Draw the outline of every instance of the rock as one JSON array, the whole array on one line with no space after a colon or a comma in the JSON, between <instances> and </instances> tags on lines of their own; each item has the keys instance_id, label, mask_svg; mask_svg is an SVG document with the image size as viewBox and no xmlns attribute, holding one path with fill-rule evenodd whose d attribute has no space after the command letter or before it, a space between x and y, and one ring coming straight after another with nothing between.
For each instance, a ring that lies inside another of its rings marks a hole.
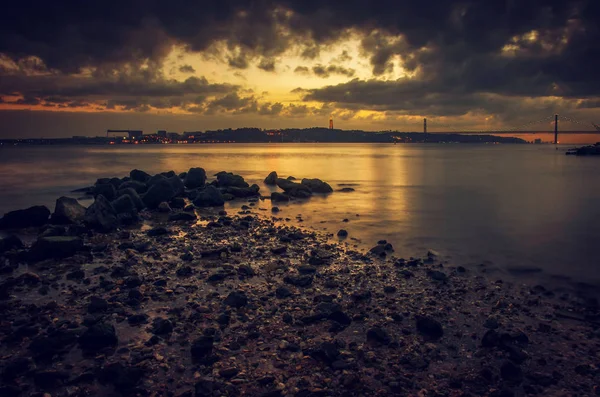
<instances>
[{"instance_id":1,"label":"rock","mask_svg":"<svg viewBox=\"0 0 600 397\"><path fill-rule=\"evenodd\" d=\"M384 286L384 292L387 293L395 293L397 290L398 289L394 286Z\"/></svg>"},{"instance_id":2,"label":"rock","mask_svg":"<svg viewBox=\"0 0 600 397\"><path fill-rule=\"evenodd\" d=\"M137 326L142 324L146 324L148 320L148 315L141 313L143 314L136 314L132 315L127 318L129 325L133 326Z\"/></svg>"},{"instance_id":3,"label":"rock","mask_svg":"<svg viewBox=\"0 0 600 397\"><path fill-rule=\"evenodd\" d=\"M219 187L229 187L248 188L249 184L243 180L245 179L239 175L235 175L235 174L222 171L216 174L217 179L217 183Z\"/></svg>"},{"instance_id":4,"label":"rock","mask_svg":"<svg viewBox=\"0 0 600 397\"><path fill-rule=\"evenodd\" d=\"M340 229L337 233L337 236L341 238L344 238L348 236L348 232L344 229Z\"/></svg>"},{"instance_id":5,"label":"rock","mask_svg":"<svg viewBox=\"0 0 600 397\"><path fill-rule=\"evenodd\" d=\"M83 241L80 237L72 236L54 236L50 237L41 237L35 242L30 250L29 255L30 260L34 262L52 258L60 259L72 256L79 251L83 250L84 246Z\"/></svg>"},{"instance_id":6,"label":"rock","mask_svg":"<svg viewBox=\"0 0 600 397\"><path fill-rule=\"evenodd\" d=\"M204 186L206 179L206 171L202 168L190 168L186 176L184 181L184 185L186 188L193 189L198 188Z\"/></svg>"},{"instance_id":7,"label":"rock","mask_svg":"<svg viewBox=\"0 0 600 397\"><path fill-rule=\"evenodd\" d=\"M114 326L110 324L102 323L96 323L88 328L81 336L78 341L81 349L85 352L94 352L109 347L113 347L118 344L118 340Z\"/></svg>"},{"instance_id":8,"label":"rock","mask_svg":"<svg viewBox=\"0 0 600 397\"><path fill-rule=\"evenodd\" d=\"M193 360L197 360L202 359L211 354L213 349L214 338L211 336L202 336L194 341L191 346L191 355Z\"/></svg>"},{"instance_id":9,"label":"rock","mask_svg":"<svg viewBox=\"0 0 600 397\"><path fill-rule=\"evenodd\" d=\"M489 348L498 346L500 342L500 338L498 333L495 330L491 329L486 332L482 338L481 343L482 347L484 347Z\"/></svg>"},{"instance_id":10,"label":"rock","mask_svg":"<svg viewBox=\"0 0 600 397\"><path fill-rule=\"evenodd\" d=\"M259 196L258 190L255 189L251 187L246 188L234 187L230 187L226 188L226 193L238 198L246 198L250 197Z\"/></svg>"},{"instance_id":11,"label":"rock","mask_svg":"<svg viewBox=\"0 0 600 397\"><path fill-rule=\"evenodd\" d=\"M276 289L275 294L278 299L283 299L289 297L293 295L291 291L287 288L283 286L281 286Z\"/></svg>"},{"instance_id":12,"label":"rock","mask_svg":"<svg viewBox=\"0 0 600 397\"><path fill-rule=\"evenodd\" d=\"M279 207L275 206L271 208L271 210L273 213L277 213L281 211L280 210Z\"/></svg>"},{"instance_id":13,"label":"rock","mask_svg":"<svg viewBox=\"0 0 600 397\"><path fill-rule=\"evenodd\" d=\"M154 209L158 207L161 202L167 202L171 200L176 194L170 182L164 178L152 185L142 198L145 205L150 209Z\"/></svg>"},{"instance_id":14,"label":"rock","mask_svg":"<svg viewBox=\"0 0 600 397\"><path fill-rule=\"evenodd\" d=\"M155 318L153 322L152 329L152 333L156 335L162 335L169 334L173 332L173 325L171 321L167 319L161 318Z\"/></svg>"},{"instance_id":15,"label":"rock","mask_svg":"<svg viewBox=\"0 0 600 397\"><path fill-rule=\"evenodd\" d=\"M313 280L313 276L309 275L304 275L302 276L297 276L299 277L292 276L288 276L284 277L283 281L288 284L294 285L294 286L306 288L312 285Z\"/></svg>"},{"instance_id":16,"label":"rock","mask_svg":"<svg viewBox=\"0 0 600 397\"><path fill-rule=\"evenodd\" d=\"M271 248L271 252L276 255L281 255L287 252L287 246L278 246L276 247Z\"/></svg>"},{"instance_id":17,"label":"rock","mask_svg":"<svg viewBox=\"0 0 600 397\"><path fill-rule=\"evenodd\" d=\"M286 194L277 192L273 192L272 194L271 192L271 201L274 202L286 202L290 200L290 197ZM273 207L276 208L278 207Z\"/></svg>"},{"instance_id":18,"label":"rock","mask_svg":"<svg viewBox=\"0 0 600 397\"><path fill-rule=\"evenodd\" d=\"M333 192L333 190L331 186L327 183L322 181L322 180L316 178L312 179L311 179L306 178L302 179L301 184L306 186L314 193L329 193Z\"/></svg>"},{"instance_id":19,"label":"rock","mask_svg":"<svg viewBox=\"0 0 600 397\"><path fill-rule=\"evenodd\" d=\"M440 271L435 270L433 271L428 271L427 274L430 278L436 281L440 281L443 282L447 281L448 278L446 274Z\"/></svg>"},{"instance_id":20,"label":"rock","mask_svg":"<svg viewBox=\"0 0 600 397\"><path fill-rule=\"evenodd\" d=\"M500 372L501 376L504 380L511 381L520 381L522 378L522 371L520 367L510 361L506 360L502 364L500 368Z\"/></svg>"},{"instance_id":21,"label":"rock","mask_svg":"<svg viewBox=\"0 0 600 397\"><path fill-rule=\"evenodd\" d=\"M116 212L109 201L103 196L101 195L96 197L94 203L87 208L84 218L84 222L91 228L101 232L109 232L115 230L118 225L118 221Z\"/></svg>"},{"instance_id":22,"label":"rock","mask_svg":"<svg viewBox=\"0 0 600 397\"><path fill-rule=\"evenodd\" d=\"M232 291L227 297L224 301L224 305L231 306L236 308L240 308L246 306L248 303L248 299L245 293L241 291Z\"/></svg>"},{"instance_id":23,"label":"rock","mask_svg":"<svg viewBox=\"0 0 600 397\"><path fill-rule=\"evenodd\" d=\"M123 194L115 200L111 202L112 207L117 214L129 214L137 216L137 208L134 202L130 196L126 194Z\"/></svg>"},{"instance_id":24,"label":"rock","mask_svg":"<svg viewBox=\"0 0 600 397\"><path fill-rule=\"evenodd\" d=\"M495 329L499 328L499 323L497 318L492 316L489 316L484 323L483 327L490 329Z\"/></svg>"},{"instance_id":25,"label":"rock","mask_svg":"<svg viewBox=\"0 0 600 397\"><path fill-rule=\"evenodd\" d=\"M166 202L161 202L158 207L158 211L164 213L168 213L172 211L170 205Z\"/></svg>"},{"instance_id":26,"label":"rock","mask_svg":"<svg viewBox=\"0 0 600 397\"><path fill-rule=\"evenodd\" d=\"M327 318L332 321L334 321L342 325L342 326L346 326L351 324L352 320L347 314L340 310L335 310L330 313Z\"/></svg>"},{"instance_id":27,"label":"rock","mask_svg":"<svg viewBox=\"0 0 600 397\"><path fill-rule=\"evenodd\" d=\"M386 256L385 247L384 245L378 244L378 245L371 248L369 252L374 255L379 256Z\"/></svg>"},{"instance_id":28,"label":"rock","mask_svg":"<svg viewBox=\"0 0 600 397\"><path fill-rule=\"evenodd\" d=\"M120 197L124 195L126 195L130 197L134 204L137 210L140 211L144 209L146 207L143 201L139 195L135 190L131 188L127 188L127 189L118 190L117 195Z\"/></svg>"},{"instance_id":29,"label":"rock","mask_svg":"<svg viewBox=\"0 0 600 397\"><path fill-rule=\"evenodd\" d=\"M50 215L50 212L48 208L44 206L34 206L29 208L25 209L8 212L0 219L0 229L17 229L31 227L38 227L46 224Z\"/></svg>"},{"instance_id":30,"label":"rock","mask_svg":"<svg viewBox=\"0 0 600 397\"><path fill-rule=\"evenodd\" d=\"M184 198L180 197L177 197L173 198L169 204L170 204L171 208L176 209L181 209L185 208L186 204L186 202Z\"/></svg>"},{"instance_id":31,"label":"rock","mask_svg":"<svg viewBox=\"0 0 600 397\"><path fill-rule=\"evenodd\" d=\"M239 372L240 371L236 368L232 367L230 368L225 368L220 370L219 373L220 376L227 379L230 379L236 376Z\"/></svg>"},{"instance_id":32,"label":"rock","mask_svg":"<svg viewBox=\"0 0 600 397\"><path fill-rule=\"evenodd\" d=\"M149 174L145 172L140 170L135 169L130 172L130 176L131 180L140 182L145 183L152 177Z\"/></svg>"},{"instance_id":33,"label":"rock","mask_svg":"<svg viewBox=\"0 0 600 397\"><path fill-rule=\"evenodd\" d=\"M75 224L83 222L86 210L76 199L63 196L56 200L55 210L51 217L51 222L55 224Z\"/></svg>"},{"instance_id":34,"label":"rock","mask_svg":"<svg viewBox=\"0 0 600 397\"><path fill-rule=\"evenodd\" d=\"M119 394L126 396L131 396L138 395L141 388L136 388L144 376L146 369L142 366L129 366L120 362L106 364L98 373L98 379L100 383L112 385L114 389L119 391Z\"/></svg>"},{"instance_id":35,"label":"rock","mask_svg":"<svg viewBox=\"0 0 600 397\"><path fill-rule=\"evenodd\" d=\"M160 182L165 181L168 179L167 177L161 174L155 174L157 175L153 175L146 183L149 188L154 185Z\"/></svg>"},{"instance_id":36,"label":"rock","mask_svg":"<svg viewBox=\"0 0 600 397\"><path fill-rule=\"evenodd\" d=\"M11 235L4 238L0 239L0 254L9 251L13 249L19 249L24 247L23 243L21 241L18 237L14 235Z\"/></svg>"},{"instance_id":37,"label":"rock","mask_svg":"<svg viewBox=\"0 0 600 397\"><path fill-rule=\"evenodd\" d=\"M276 185L276 182L278 178L277 172L273 171L264 179L264 183L267 185L272 185L272 186Z\"/></svg>"},{"instance_id":38,"label":"rock","mask_svg":"<svg viewBox=\"0 0 600 397\"><path fill-rule=\"evenodd\" d=\"M285 193L289 196L299 198L307 198L312 195L312 191L305 185L287 180L286 179L278 178L276 181L277 186L284 190Z\"/></svg>"},{"instance_id":39,"label":"rock","mask_svg":"<svg viewBox=\"0 0 600 397\"><path fill-rule=\"evenodd\" d=\"M2 373L2 379L9 382L13 381L17 377L29 371L35 365L32 359L28 357L18 357L7 362L5 367Z\"/></svg>"},{"instance_id":40,"label":"rock","mask_svg":"<svg viewBox=\"0 0 600 397\"><path fill-rule=\"evenodd\" d=\"M353 188L349 187L345 187L340 189L336 190L339 192L353 192L356 190Z\"/></svg>"},{"instance_id":41,"label":"rock","mask_svg":"<svg viewBox=\"0 0 600 397\"><path fill-rule=\"evenodd\" d=\"M105 184L95 185L93 192L94 197L96 197L100 195L104 196L107 200L111 201L115 199L116 197L116 189L114 185L109 183Z\"/></svg>"},{"instance_id":42,"label":"rock","mask_svg":"<svg viewBox=\"0 0 600 397\"><path fill-rule=\"evenodd\" d=\"M194 213L186 212L175 212L170 214L169 215L168 220L171 221L195 221L197 218L195 214Z\"/></svg>"},{"instance_id":43,"label":"rock","mask_svg":"<svg viewBox=\"0 0 600 397\"><path fill-rule=\"evenodd\" d=\"M104 312L108 310L108 303L105 299L95 296L90 297L90 302L87 309L88 313L92 314L97 313Z\"/></svg>"},{"instance_id":44,"label":"rock","mask_svg":"<svg viewBox=\"0 0 600 397\"><path fill-rule=\"evenodd\" d=\"M147 235L150 237L155 237L164 235L169 234L169 230L164 227L156 227L149 230L148 229Z\"/></svg>"},{"instance_id":45,"label":"rock","mask_svg":"<svg viewBox=\"0 0 600 397\"><path fill-rule=\"evenodd\" d=\"M184 182L177 176L172 176L168 178L167 179L167 180L171 185L175 193L175 197L183 194L185 190Z\"/></svg>"},{"instance_id":46,"label":"rock","mask_svg":"<svg viewBox=\"0 0 600 397\"><path fill-rule=\"evenodd\" d=\"M67 381L70 377L69 373L64 371L49 370L43 371L38 371L33 374L34 383L41 389L50 389L55 388L61 385Z\"/></svg>"},{"instance_id":47,"label":"rock","mask_svg":"<svg viewBox=\"0 0 600 397\"><path fill-rule=\"evenodd\" d=\"M148 187L145 183L139 181L131 180L130 181L124 182L119 185L118 189L119 191L127 189L133 189L136 193L141 194L145 193L147 191Z\"/></svg>"},{"instance_id":48,"label":"rock","mask_svg":"<svg viewBox=\"0 0 600 397\"><path fill-rule=\"evenodd\" d=\"M434 319L430 317L426 316L419 316L416 321L417 331L422 335L429 338L434 339L440 339L443 335L443 329L441 323Z\"/></svg>"},{"instance_id":49,"label":"rock","mask_svg":"<svg viewBox=\"0 0 600 397\"><path fill-rule=\"evenodd\" d=\"M370 328L367 332L367 341L372 342L388 345L391 341L391 339L388 333L383 329L379 327L372 327L374 328Z\"/></svg>"},{"instance_id":50,"label":"rock","mask_svg":"<svg viewBox=\"0 0 600 397\"><path fill-rule=\"evenodd\" d=\"M210 185L199 191L196 197L193 202L194 205L200 207L219 207L224 205L224 200L223 196L219 190L213 186Z\"/></svg>"}]
</instances>

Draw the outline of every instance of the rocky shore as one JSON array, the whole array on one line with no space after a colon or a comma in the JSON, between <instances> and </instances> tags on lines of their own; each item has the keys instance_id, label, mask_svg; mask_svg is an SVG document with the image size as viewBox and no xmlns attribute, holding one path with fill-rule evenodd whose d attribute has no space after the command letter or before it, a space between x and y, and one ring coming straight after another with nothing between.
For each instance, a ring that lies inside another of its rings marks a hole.
<instances>
[{"instance_id":1,"label":"rocky shore","mask_svg":"<svg viewBox=\"0 0 600 397\"><path fill-rule=\"evenodd\" d=\"M275 201L309 199L310 195L333 193L330 185L315 178L299 182L270 174L264 181L283 190L263 198L257 185L249 186L241 176L223 172L207 183L206 173L199 167L182 174L166 173L153 176L134 169L128 178L103 179L80 193L96 196L93 204L85 209L73 198L59 197L54 213L41 206L6 214L0 221L0 228L11 232L0 241L0 396L384 396L600 396L598 361L600 342L598 302L594 299L552 291L541 285L522 285L502 280L485 278L459 264L441 262L433 250L419 258L404 258L394 251L392 242L378 241L369 252L356 252L342 242L348 233L340 232L341 243L331 243L327 236L286 225L286 213L278 211ZM239 214L227 214L221 207L225 200L246 200Z\"/></svg>"}]
</instances>

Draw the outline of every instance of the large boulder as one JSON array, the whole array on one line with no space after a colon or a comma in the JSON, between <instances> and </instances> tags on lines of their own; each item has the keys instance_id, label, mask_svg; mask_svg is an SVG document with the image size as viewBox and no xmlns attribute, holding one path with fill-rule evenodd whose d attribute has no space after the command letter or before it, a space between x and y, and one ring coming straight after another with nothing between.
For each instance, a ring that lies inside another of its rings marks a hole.
<instances>
[{"instance_id":1,"label":"large boulder","mask_svg":"<svg viewBox=\"0 0 600 397\"><path fill-rule=\"evenodd\" d=\"M161 180L151 186L142 199L144 203L148 208L153 209L157 208L161 202L168 202L174 197L176 193L173 188L170 182L166 178L163 180Z\"/></svg>"},{"instance_id":2,"label":"large boulder","mask_svg":"<svg viewBox=\"0 0 600 397\"><path fill-rule=\"evenodd\" d=\"M0 219L0 229L15 229L41 226L47 223L50 215L50 210L44 206L34 206L29 208L25 209L8 212Z\"/></svg>"},{"instance_id":3,"label":"large boulder","mask_svg":"<svg viewBox=\"0 0 600 397\"><path fill-rule=\"evenodd\" d=\"M131 199L135 205L138 211L139 211L145 208L145 205L141 198L135 190L131 188L127 188L127 189L118 190L117 195L120 197L124 195L128 195Z\"/></svg>"},{"instance_id":4,"label":"large boulder","mask_svg":"<svg viewBox=\"0 0 600 397\"><path fill-rule=\"evenodd\" d=\"M170 184L175 192L175 195L178 196L183 194L185 190L185 187L183 182L177 175L173 175L175 176L172 176L167 179Z\"/></svg>"},{"instance_id":5,"label":"large boulder","mask_svg":"<svg viewBox=\"0 0 600 397\"><path fill-rule=\"evenodd\" d=\"M218 207L224 205L224 200L223 196L219 190L213 186L210 185L199 191L193 203L195 205L199 207Z\"/></svg>"},{"instance_id":6,"label":"large boulder","mask_svg":"<svg viewBox=\"0 0 600 397\"><path fill-rule=\"evenodd\" d=\"M284 190L285 193L289 196L299 198L307 198L311 196L312 192L308 186L288 180L282 178L278 178L276 182L278 187Z\"/></svg>"},{"instance_id":7,"label":"large boulder","mask_svg":"<svg viewBox=\"0 0 600 397\"><path fill-rule=\"evenodd\" d=\"M0 254L13 249L19 249L24 247L23 243L21 241L17 236L12 235L4 238L0 239Z\"/></svg>"},{"instance_id":8,"label":"large boulder","mask_svg":"<svg viewBox=\"0 0 600 397\"><path fill-rule=\"evenodd\" d=\"M271 195L271 201L274 202L286 202L290 200L290 197L286 194L285 193L273 192Z\"/></svg>"},{"instance_id":9,"label":"large boulder","mask_svg":"<svg viewBox=\"0 0 600 397\"><path fill-rule=\"evenodd\" d=\"M278 178L277 172L273 171L265 178L264 183L267 185L276 185L276 182Z\"/></svg>"},{"instance_id":10,"label":"large boulder","mask_svg":"<svg viewBox=\"0 0 600 397\"><path fill-rule=\"evenodd\" d=\"M125 193L115 200L111 202L111 204L117 214L117 215L122 214L129 214L137 216L137 208L135 204L130 196Z\"/></svg>"},{"instance_id":11,"label":"large boulder","mask_svg":"<svg viewBox=\"0 0 600 397\"><path fill-rule=\"evenodd\" d=\"M87 208L84 218L84 222L91 228L103 232L109 232L115 230L118 225L117 213L116 212L109 201L104 196L100 195L95 199L94 203Z\"/></svg>"},{"instance_id":12,"label":"large boulder","mask_svg":"<svg viewBox=\"0 0 600 397\"><path fill-rule=\"evenodd\" d=\"M214 175L217 177L217 182L219 187L228 187L249 188L249 183L245 182L243 177L239 175L234 174L223 171Z\"/></svg>"},{"instance_id":13,"label":"large boulder","mask_svg":"<svg viewBox=\"0 0 600 397\"><path fill-rule=\"evenodd\" d=\"M114 185L110 183L106 183L104 184L99 184L95 185L93 192L93 195L96 197L100 195L104 196L106 199L110 200L114 200L116 197L116 189Z\"/></svg>"},{"instance_id":14,"label":"large boulder","mask_svg":"<svg viewBox=\"0 0 600 397\"><path fill-rule=\"evenodd\" d=\"M184 184L186 188L193 189L204 186L206 179L206 171L202 168L191 168L188 172L185 177Z\"/></svg>"},{"instance_id":15,"label":"large boulder","mask_svg":"<svg viewBox=\"0 0 600 397\"><path fill-rule=\"evenodd\" d=\"M76 199L63 196L56 200L55 210L51 218L52 223L57 224L75 224L83 222L85 214L86 208L79 204L78 200Z\"/></svg>"},{"instance_id":16,"label":"large boulder","mask_svg":"<svg viewBox=\"0 0 600 397\"><path fill-rule=\"evenodd\" d=\"M333 192L333 190L331 186L327 183L322 181L322 180L316 178L312 179L311 179L306 178L302 179L301 184L306 186L314 193L329 193Z\"/></svg>"},{"instance_id":17,"label":"large boulder","mask_svg":"<svg viewBox=\"0 0 600 397\"><path fill-rule=\"evenodd\" d=\"M149 179L146 184L147 184L148 188L149 188L157 183L161 182L161 181L169 179L167 177L161 174L156 174Z\"/></svg>"},{"instance_id":18,"label":"large boulder","mask_svg":"<svg viewBox=\"0 0 600 397\"><path fill-rule=\"evenodd\" d=\"M83 240L79 237L75 236L52 236L48 237L42 237L37 240L30 249L29 255L30 261L39 261L52 258L65 258L73 255L84 248Z\"/></svg>"},{"instance_id":19,"label":"large boulder","mask_svg":"<svg viewBox=\"0 0 600 397\"><path fill-rule=\"evenodd\" d=\"M143 171L135 169L130 172L130 176L131 180L140 182L145 183L149 180L151 176L147 173Z\"/></svg>"},{"instance_id":20,"label":"large boulder","mask_svg":"<svg viewBox=\"0 0 600 397\"><path fill-rule=\"evenodd\" d=\"M146 192L148 188L146 184L145 183L133 180L128 181L124 182L118 187L118 191L126 189L131 188L140 194Z\"/></svg>"},{"instance_id":21,"label":"large boulder","mask_svg":"<svg viewBox=\"0 0 600 397\"><path fill-rule=\"evenodd\" d=\"M226 188L225 192L230 194L238 198L244 198L248 197L259 196L258 190L254 188L250 187L246 188L233 187L229 187L227 188ZM257 185L252 185L255 186Z\"/></svg>"}]
</instances>

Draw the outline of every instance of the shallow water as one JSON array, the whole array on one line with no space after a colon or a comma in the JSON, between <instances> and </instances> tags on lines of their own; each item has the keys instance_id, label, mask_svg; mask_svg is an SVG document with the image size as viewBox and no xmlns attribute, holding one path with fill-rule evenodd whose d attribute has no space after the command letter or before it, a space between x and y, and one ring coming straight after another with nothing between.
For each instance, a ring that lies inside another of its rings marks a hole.
<instances>
[{"instance_id":1,"label":"shallow water","mask_svg":"<svg viewBox=\"0 0 600 397\"><path fill-rule=\"evenodd\" d=\"M382 238L392 242L398 256L424 255L430 248L437 250L454 265L476 265L484 262L505 270L514 268L529 269L535 278L541 277L533 270L542 268L544 276L559 275L590 283L599 282L600 261L596 246L600 232L600 159L567 156L550 145L435 145L343 144L271 144L235 145L53 147L4 147L0 149L0 213L42 203L53 209L55 199L74 189L90 185L99 177L126 176L133 167L153 173L171 170L182 172L193 166L203 166L209 175L225 170L241 174L251 183L259 183L264 194L270 190L261 182L270 171L276 170L280 176L319 177L338 189L340 184L356 184L354 193L337 192L326 197L315 197L306 202L281 206L280 216L289 217L296 225L296 216L301 213L304 225L334 233L343 228L349 231L349 243L369 248ZM264 201L259 207L270 208L270 201Z\"/></svg>"}]
</instances>

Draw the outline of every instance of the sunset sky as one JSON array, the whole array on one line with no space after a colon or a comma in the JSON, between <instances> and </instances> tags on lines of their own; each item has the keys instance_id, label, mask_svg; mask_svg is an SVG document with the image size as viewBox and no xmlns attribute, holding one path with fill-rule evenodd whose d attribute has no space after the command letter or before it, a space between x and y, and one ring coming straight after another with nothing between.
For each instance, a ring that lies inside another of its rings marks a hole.
<instances>
[{"instance_id":1,"label":"sunset sky","mask_svg":"<svg viewBox=\"0 0 600 397\"><path fill-rule=\"evenodd\" d=\"M107 128L183 131L244 127L277 128L327 126L331 114L338 129L420 131L423 117L427 117L430 131L465 129L507 129L538 121L527 129L551 130L553 113L561 114L561 129L593 130L591 122L600 123L600 0L468 0L464 1L428 0L319 1L315 0L213 1L173 1L112 0L99 2L65 1L13 2L4 6L0 18L0 137L41 137L103 134ZM590 134L582 139L597 142L600 136Z\"/></svg>"}]
</instances>

